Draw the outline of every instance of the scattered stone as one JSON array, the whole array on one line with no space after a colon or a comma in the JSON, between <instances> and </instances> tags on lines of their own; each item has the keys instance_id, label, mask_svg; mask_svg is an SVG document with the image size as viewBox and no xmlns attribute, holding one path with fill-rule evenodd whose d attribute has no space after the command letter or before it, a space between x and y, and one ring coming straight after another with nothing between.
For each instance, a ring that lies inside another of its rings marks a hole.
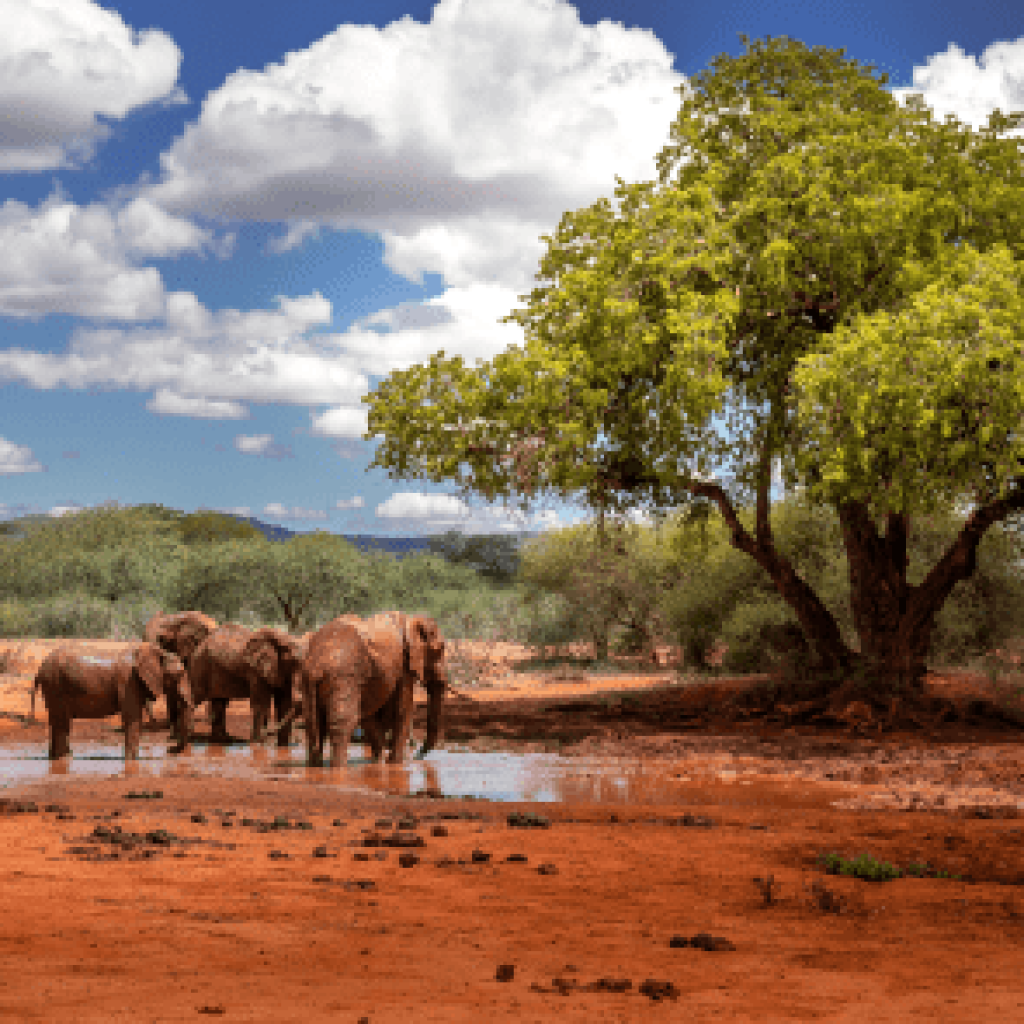
<instances>
[{"instance_id":1,"label":"scattered stone","mask_svg":"<svg viewBox=\"0 0 1024 1024\"><path fill-rule=\"evenodd\" d=\"M674 936L670 939L669 946L673 948L691 947L708 951L714 951L735 950L735 946L731 941L725 938L712 936L708 933L698 933L689 939L683 936Z\"/></svg>"},{"instance_id":2,"label":"scattered stone","mask_svg":"<svg viewBox=\"0 0 1024 1024\"><path fill-rule=\"evenodd\" d=\"M639 989L640 993L645 995L653 1001L659 1001L666 998L677 999L680 993L674 984L670 982L659 981L652 979L648 979L640 984Z\"/></svg>"},{"instance_id":3,"label":"scattered stone","mask_svg":"<svg viewBox=\"0 0 1024 1024\"><path fill-rule=\"evenodd\" d=\"M548 818L531 812L514 812L507 817L507 823L509 827L526 827L549 828L551 823Z\"/></svg>"},{"instance_id":4,"label":"scattered stone","mask_svg":"<svg viewBox=\"0 0 1024 1024\"><path fill-rule=\"evenodd\" d=\"M484 863L489 861L491 857L491 853L477 849L473 849L471 856L472 863Z\"/></svg>"},{"instance_id":5,"label":"scattered stone","mask_svg":"<svg viewBox=\"0 0 1024 1024\"><path fill-rule=\"evenodd\" d=\"M39 809L36 803L32 801L22 801L3 799L0 802L0 811L7 814L30 813L38 813Z\"/></svg>"},{"instance_id":6,"label":"scattered stone","mask_svg":"<svg viewBox=\"0 0 1024 1024\"><path fill-rule=\"evenodd\" d=\"M528 859L527 855L519 853L511 853L506 858L506 862L515 863L526 863Z\"/></svg>"},{"instance_id":7,"label":"scattered stone","mask_svg":"<svg viewBox=\"0 0 1024 1024\"><path fill-rule=\"evenodd\" d=\"M449 835L447 826L435 825L431 829L431 837L446 837Z\"/></svg>"},{"instance_id":8,"label":"scattered stone","mask_svg":"<svg viewBox=\"0 0 1024 1024\"><path fill-rule=\"evenodd\" d=\"M343 884L346 890L352 890L367 891L376 889L376 881L368 879L353 879L351 880L346 880Z\"/></svg>"},{"instance_id":9,"label":"scattered stone","mask_svg":"<svg viewBox=\"0 0 1024 1024\"><path fill-rule=\"evenodd\" d=\"M632 986L631 980L627 979L615 979L601 978L585 987L591 991L603 991L621 993L631 990Z\"/></svg>"},{"instance_id":10,"label":"scattered stone","mask_svg":"<svg viewBox=\"0 0 1024 1024\"><path fill-rule=\"evenodd\" d=\"M268 855L269 859L275 860L286 859L290 859L288 853L276 849L269 851Z\"/></svg>"},{"instance_id":11,"label":"scattered stone","mask_svg":"<svg viewBox=\"0 0 1024 1024\"><path fill-rule=\"evenodd\" d=\"M192 823L205 824L207 820L206 816L201 813L196 813L191 815L190 819Z\"/></svg>"},{"instance_id":12,"label":"scattered stone","mask_svg":"<svg viewBox=\"0 0 1024 1024\"><path fill-rule=\"evenodd\" d=\"M556 865L552 863L543 863L538 866L537 870L538 874L545 875L557 875L559 871Z\"/></svg>"},{"instance_id":13,"label":"scattered stone","mask_svg":"<svg viewBox=\"0 0 1024 1024\"><path fill-rule=\"evenodd\" d=\"M515 971L514 965L510 964L501 964L497 966L495 978L499 982L509 982L513 980Z\"/></svg>"},{"instance_id":14,"label":"scattered stone","mask_svg":"<svg viewBox=\"0 0 1024 1024\"><path fill-rule=\"evenodd\" d=\"M396 833L384 834L377 832L371 832L370 834L352 841L352 845L367 847L413 848L425 846L425 841L421 835L408 835Z\"/></svg>"},{"instance_id":15,"label":"scattered stone","mask_svg":"<svg viewBox=\"0 0 1024 1024\"><path fill-rule=\"evenodd\" d=\"M129 791L125 794L125 799L162 799L164 794L162 790L155 790L149 791L145 790Z\"/></svg>"},{"instance_id":16,"label":"scattered stone","mask_svg":"<svg viewBox=\"0 0 1024 1024\"><path fill-rule=\"evenodd\" d=\"M399 864L403 867L411 867L417 864L420 858L415 853L406 852L399 855Z\"/></svg>"}]
</instances>

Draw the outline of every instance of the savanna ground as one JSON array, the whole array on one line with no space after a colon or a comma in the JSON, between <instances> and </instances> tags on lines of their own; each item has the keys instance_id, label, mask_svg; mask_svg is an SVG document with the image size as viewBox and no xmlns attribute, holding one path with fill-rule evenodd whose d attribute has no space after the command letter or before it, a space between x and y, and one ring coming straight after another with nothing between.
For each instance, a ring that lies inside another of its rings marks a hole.
<instances>
[{"instance_id":1,"label":"savanna ground","mask_svg":"<svg viewBox=\"0 0 1024 1024\"><path fill-rule=\"evenodd\" d=\"M880 707L858 698L831 709L805 689L762 689L768 677L721 678L683 674L667 649L658 667L619 657L617 671L594 672L582 645L540 662L518 645L452 641L450 663L459 694L446 704L446 735L450 748L530 750L615 757L653 782L632 804L611 798L528 805L442 798L428 787L414 795L360 795L342 791L346 770L255 781L189 773L186 760L159 777L131 767L108 779L88 779L58 763L44 781L2 790L0 855L4 926L0 931L0 1020L179 1021L213 1017L241 1021L691 1020L696 1021L1024 1020L1024 849L1023 676L942 670L929 674L925 699ZM36 723L27 718L31 677L46 651L63 642L99 653L132 646L103 641L0 641L8 673L0 678L0 748L45 753L47 736L41 700ZM116 719L74 724L71 746L93 737L120 744ZM238 701L228 711L232 733L247 736L248 708ZM833 856L862 866L842 874ZM883 861L901 873L885 879Z\"/></svg>"}]
</instances>

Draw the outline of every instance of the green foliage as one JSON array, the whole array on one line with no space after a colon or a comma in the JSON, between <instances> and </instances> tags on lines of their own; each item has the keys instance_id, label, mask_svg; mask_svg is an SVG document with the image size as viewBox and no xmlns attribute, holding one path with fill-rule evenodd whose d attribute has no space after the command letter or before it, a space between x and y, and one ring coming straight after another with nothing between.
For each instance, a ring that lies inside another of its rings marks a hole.
<instances>
[{"instance_id":1,"label":"green foliage","mask_svg":"<svg viewBox=\"0 0 1024 1024\"><path fill-rule=\"evenodd\" d=\"M691 80L658 165L658 181L616 187L617 211L606 198L561 218L525 306L502 319L522 325L527 342L473 367L439 353L425 365L390 374L369 397L368 437L385 437L374 462L400 477L453 481L488 498L584 495L589 507L610 513L645 502L662 509L700 495L724 515L740 514L742 555L698 503L676 542L676 579L634 572L613 549L598 550L568 532L522 562L519 576L525 588L558 592L577 631L600 641L621 626L636 632L659 611L696 656L710 638L727 629L737 644L733 658L751 657L751 632L782 613L774 584L750 557L749 547L785 554L833 615L848 644L856 634L836 508L861 503L877 526L887 513L903 513L910 522L950 509L966 494L983 503L1006 499L996 521L1023 501L1017 486L1024 445L1019 413L1024 393L1020 354L1024 338L1024 168L1016 139L1000 137L1024 120L995 111L979 132L950 118L938 124L919 99L902 106L883 87L887 79L837 52L783 38L750 44L744 36L745 54L720 57ZM955 590L934 632L933 645L965 648L1012 619L1018 592L1004 568L985 568ZM786 506L771 533L754 524L754 499L767 502L771 466L779 464L789 494L802 487L803 506ZM670 591L664 602L640 614L641 579ZM734 493L708 480L719 467L728 467ZM920 543L908 571L925 574Z\"/></svg>"},{"instance_id":2,"label":"green foliage","mask_svg":"<svg viewBox=\"0 0 1024 1024\"><path fill-rule=\"evenodd\" d=\"M103 637L109 636L112 630L112 609L109 602L84 594L67 593L42 602L36 602L30 605L5 605L3 609L4 616L2 622L3 634L8 636L25 635L40 638L53 638L86 636ZM14 632L19 629L27 632Z\"/></svg>"},{"instance_id":3,"label":"green foliage","mask_svg":"<svg viewBox=\"0 0 1024 1024\"><path fill-rule=\"evenodd\" d=\"M469 565L485 578L500 583L509 583L515 578L519 559L517 538L505 535L470 535L453 530L429 539L428 544L431 553L440 555L452 564Z\"/></svg>"},{"instance_id":4,"label":"green foliage","mask_svg":"<svg viewBox=\"0 0 1024 1024\"><path fill-rule=\"evenodd\" d=\"M178 531L183 542L187 544L221 542L231 540L245 540L256 541L265 540L261 531L251 524L243 522L231 516L211 511L202 511L182 516L178 523Z\"/></svg>"},{"instance_id":5,"label":"green foliage","mask_svg":"<svg viewBox=\"0 0 1024 1024\"><path fill-rule=\"evenodd\" d=\"M880 861L865 853L854 859L845 859L837 854L819 854L818 861L829 874L841 874L869 881L887 881L903 877L904 872L887 861ZM926 873L932 869L925 863L914 862L907 867L906 874L912 877L924 877ZM960 880L959 874L950 876L948 872L938 870L933 877L941 878L945 877Z\"/></svg>"}]
</instances>

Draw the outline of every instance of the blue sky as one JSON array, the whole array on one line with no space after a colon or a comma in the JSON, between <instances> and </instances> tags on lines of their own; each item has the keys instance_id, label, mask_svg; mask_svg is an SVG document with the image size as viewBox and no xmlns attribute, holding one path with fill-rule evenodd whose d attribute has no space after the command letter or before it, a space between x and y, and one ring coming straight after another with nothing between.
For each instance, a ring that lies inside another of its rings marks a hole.
<instances>
[{"instance_id":1,"label":"blue sky","mask_svg":"<svg viewBox=\"0 0 1024 1024\"><path fill-rule=\"evenodd\" d=\"M546 242L563 213L614 195L616 173L630 183L650 179L681 101L676 88L720 53L741 54L740 31L754 39L782 35L835 49L887 73L895 93L921 92L940 120L949 112L978 129L993 109L1024 110L1024 17L1010 0L902 0L676 3L647 0L440 0L298 0L121 0L102 7L87 0L0 0L0 519L94 506L104 501L238 512L295 529L390 535L541 529L586 517L584 508L545 499L525 518L480 500L466 506L453 486L390 479L384 469L363 472L373 457L360 397L392 370L425 361L436 351L488 359L524 338L518 325L499 323L533 287Z\"/></svg>"}]
</instances>

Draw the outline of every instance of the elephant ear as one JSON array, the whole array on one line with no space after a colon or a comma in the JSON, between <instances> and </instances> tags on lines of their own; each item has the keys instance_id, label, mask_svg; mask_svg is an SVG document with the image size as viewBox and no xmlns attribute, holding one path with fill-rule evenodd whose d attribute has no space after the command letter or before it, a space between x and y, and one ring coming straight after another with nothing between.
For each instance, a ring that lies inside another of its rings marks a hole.
<instances>
[{"instance_id":1,"label":"elephant ear","mask_svg":"<svg viewBox=\"0 0 1024 1024\"><path fill-rule=\"evenodd\" d=\"M403 616L403 630L410 669L422 683L426 681L426 658L428 646L433 636L437 631L435 621L422 616Z\"/></svg>"},{"instance_id":2,"label":"elephant ear","mask_svg":"<svg viewBox=\"0 0 1024 1024\"><path fill-rule=\"evenodd\" d=\"M188 661L198 648L214 630L207 622L196 620L189 620L183 623L178 636L179 654Z\"/></svg>"},{"instance_id":3,"label":"elephant ear","mask_svg":"<svg viewBox=\"0 0 1024 1024\"><path fill-rule=\"evenodd\" d=\"M146 689L151 695L154 700L164 694L164 658L172 658L184 670L179 659L175 655L162 651L153 644L143 643L137 649L134 656L134 669Z\"/></svg>"},{"instance_id":4,"label":"elephant ear","mask_svg":"<svg viewBox=\"0 0 1024 1024\"><path fill-rule=\"evenodd\" d=\"M294 657L297 646L301 642L284 631L273 627L263 627L254 631L245 644L243 655L247 660L251 659L260 648L269 646L273 648L278 656L287 655Z\"/></svg>"}]
</instances>

